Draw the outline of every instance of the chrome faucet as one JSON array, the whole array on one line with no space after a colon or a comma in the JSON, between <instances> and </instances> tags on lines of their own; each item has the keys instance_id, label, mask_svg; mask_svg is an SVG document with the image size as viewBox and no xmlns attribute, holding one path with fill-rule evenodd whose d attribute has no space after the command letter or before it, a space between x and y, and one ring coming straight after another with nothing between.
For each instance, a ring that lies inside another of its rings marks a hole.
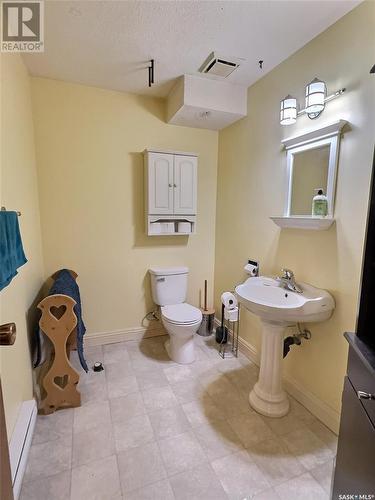
<instances>
[{"instance_id":1,"label":"chrome faucet","mask_svg":"<svg viewBox=\"0 0 375 500\"><path fill-rule=\"evenodd\" d=\"M303 292L302 288L296 283L293 271L289 269L282 269L283 276L279 277L276 278L284 288L294 292L301 293Z\"/></svg>"}]
</instances>

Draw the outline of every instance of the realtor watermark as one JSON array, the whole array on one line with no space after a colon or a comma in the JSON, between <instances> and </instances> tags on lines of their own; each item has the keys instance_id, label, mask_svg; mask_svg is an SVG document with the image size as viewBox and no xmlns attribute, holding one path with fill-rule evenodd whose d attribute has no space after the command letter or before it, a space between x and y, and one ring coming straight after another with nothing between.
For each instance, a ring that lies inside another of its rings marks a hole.
<instances>
[{"instance_id":1,"label":"realtor watermark","mask_svg":"<svg viewBox=\"0 0 375 500\"><path fill-rule=\"evenodd\" d=\"M26 1L9 0L1 2L1 52L44 52L44 5L43 1Z\"/></svg>"},{"instance_id":2,"label":"realtor watermark","mask_svg":"<svg viewBox=\"0 0 375 500\"><path fill-rule=\"evenodd\" d=\"M373 500L375 499L375 495L373 494L359 493L361 494L347 494L343 493L338 495L338 500Z\"/></svg>"}]
</instances>

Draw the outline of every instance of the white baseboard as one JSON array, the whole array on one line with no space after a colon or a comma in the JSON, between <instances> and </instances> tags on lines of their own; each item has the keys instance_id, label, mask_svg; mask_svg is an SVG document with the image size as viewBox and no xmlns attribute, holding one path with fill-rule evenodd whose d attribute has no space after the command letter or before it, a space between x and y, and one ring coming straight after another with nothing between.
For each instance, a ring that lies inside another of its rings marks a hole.
<instances>
[{"instance_id":1,"label":"white baseboard","mask_svg":"<svg viewBox=\"0 0 375 500\"><path fill-rule=\"evenodd\" d=\"M101 332L90 334L85 335L84 339L84 343L86 347L109 344L114 343L125 341L134 340L140 340L143 338L148 338L167 334L161 323L153 328L139 327L125 329L106 332Z\"/></svg>"},{"instance_id":2,"label":"white baseboard","mask_svg":"<svg viewBox=\"0 0 375 500\"><path fill-rule=\"evenodd\" d=\"M37 408L36 401L33 399L22 403L20 410L13 433L10 440L9 449L10 460L13 489L14 499L17 500L19 496L22 484L22 480L25 472L29 452L33 436L37 414Z\"/></svg>"},{"instance_id":3,"label":"white baseboard","mask_svg":"<svg viewBox=\"0 0 375 500\"><path fill-rule=\"evenodd\" d=\"M287 375L283 376L283 382L285 390L306 408L336 434L339 432L340 414L315 395L306 389L295 379ZM256 348L251 344L239 336L239 351L258 366L260 363L260 357ZM215 326L219 325L220 321L215 317Z\"/></svg>"}]
</instances>

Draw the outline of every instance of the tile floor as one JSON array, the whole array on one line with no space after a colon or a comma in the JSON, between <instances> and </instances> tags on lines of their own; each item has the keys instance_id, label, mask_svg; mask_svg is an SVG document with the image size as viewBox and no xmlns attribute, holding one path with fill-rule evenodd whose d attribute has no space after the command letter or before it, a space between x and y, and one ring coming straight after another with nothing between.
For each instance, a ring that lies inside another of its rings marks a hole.
<instances>
[{"instance_id":1,"label":"tile floor","mask_svg":"<svg viewBox=\"0 0 375 500\"><path fill-rule=\"evenodd\" d=\"M270 419L257 414L248 404L248 393L257 378L257 367L244 357L223 360L218 355L213 339L206 339L196 336L197 360L190 366L178 365L169 360L164 349L165 337L157 337L139 342L132 341L85 349L90 367L96 361L104 361L105 372L81 374L80 389L82 397L81 408L63 410L49 416L38 416L35 433L21 494L21 500L225 500L295 500L313 500L328 499L334 458L336 450L336 436L296 401L292 399L290 414L280 419ZM74 352L72 362L78 366Z\"/></svg>"}]
</instances>

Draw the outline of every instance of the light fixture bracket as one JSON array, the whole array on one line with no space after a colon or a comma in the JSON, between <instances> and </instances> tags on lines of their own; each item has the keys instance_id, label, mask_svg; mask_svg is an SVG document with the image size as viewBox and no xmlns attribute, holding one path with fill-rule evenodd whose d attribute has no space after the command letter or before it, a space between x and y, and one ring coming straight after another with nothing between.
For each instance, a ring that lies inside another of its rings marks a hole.
<instances>
[{"instance_id":1,"label":"light fixture bracket","mask_svg":"<svg viewBox=\"0 0 375 500\"><path fill-rule=\"evenodd\" d=\"M295 123L297 118L305 114L312 120L316 119L323 113L326 104L332 100L342 96L345 91L346 93L346 88L341 88L333 93L325 97L322 103L324 107L318 111L308 112L306 107L297 111L298 108L297 99L296 99L289 95L284 98L280 103L281 107L280 112L280 125L289 125ZM294 116L292 117L288 116L289 119L285 119L286 115L286 110L290 116L292 113L292 107L294 110ZM290 104L293 99L294 104ZM310 83L315 83L314 81Z\"/></svg>"},{"instance_id":2,"label":"light fixture bracket","mask_svg":"<svg viewBox=\"0 0 375 500\"><path fill-rule=\"evenodd\" d=\"M298 111L297 116L297 117L302 115L305 114L312 120L318 118L323 112L325 108L325 106L321 111L312 113L308 113L305 107L303 110ZM342 88L331 94L324 99L324 104L336 98L341 96L346 90L346 88Z\"/></svg>"}]
</instances>

